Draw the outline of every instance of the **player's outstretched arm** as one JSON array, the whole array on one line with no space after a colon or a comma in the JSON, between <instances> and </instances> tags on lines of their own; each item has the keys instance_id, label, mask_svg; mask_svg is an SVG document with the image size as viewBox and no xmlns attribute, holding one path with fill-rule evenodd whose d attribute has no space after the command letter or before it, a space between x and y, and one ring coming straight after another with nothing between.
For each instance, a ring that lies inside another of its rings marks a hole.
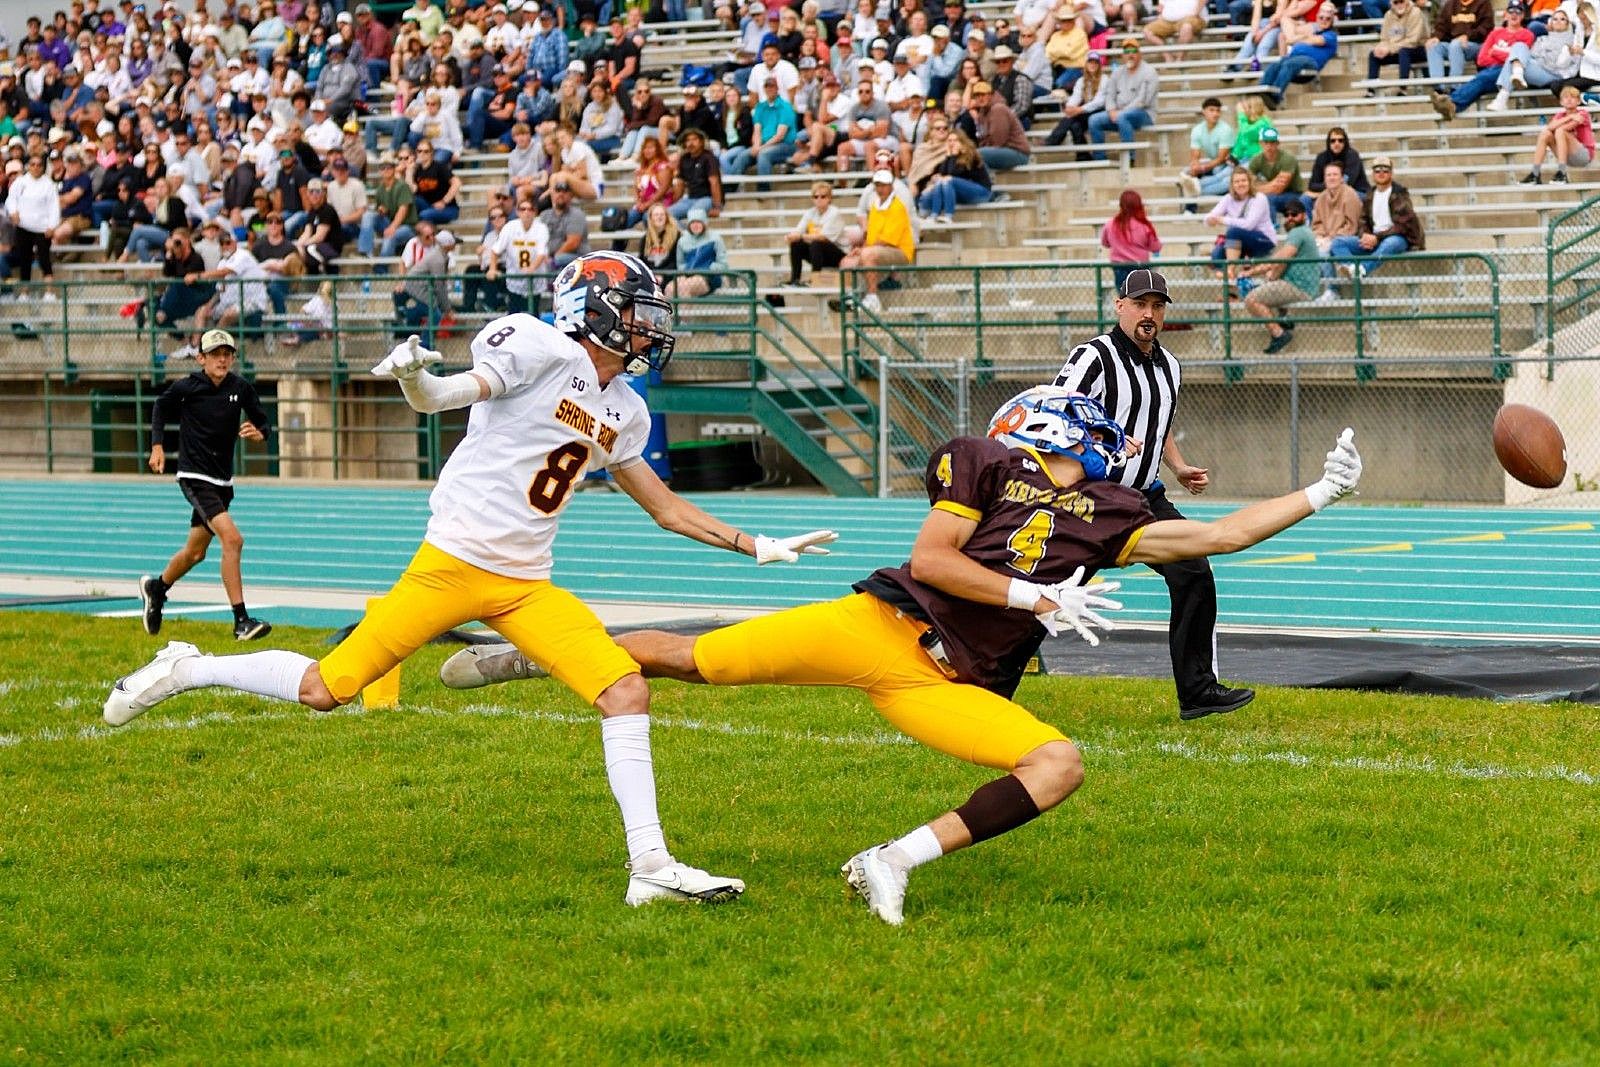
<instances>
[{"instance_id":1,"label":"player's outstretched arm","mask_svg":"<svg viewBox=\"0 0 1600 1067\"><path fill-rule=\"evenodd\" d=\"M427 371L427 365L443 361L440 353L422 347L418 335L412 335L397 346L371 370L375 376L396 378L408 402L417 412L426 414L468 406L491 396L491 388L486 380L472 371L443 377L436 376Z\"/></svg>"},{"instance_id":2,"label":"player's outstretched arm","mask_svg":"<svg viewBox=\"0 0 1600 1067\"><path fill-rule=\"evenodd\" d=\"M640 462L611 471L616 484L636 502L662 528L708 545L751 556L760 564L772 562L796 562L801 555L826 555L828 551L820 546L838 539L833 531L820 530L785 538L774 538L749 534L718 519L673 492L646 463Z\"/></svg>"},{"instance_id":3,"label":"player's outstretched arm","mask_svg":"<svg viewBox=\"0 0 1600 1067\"><path fill-rule=\"evenodd\" d=\"M1211 523L1188 520L1163 520L1144 527L1138 534L1139 539L1124 560L1130 563L1161 563L1237 552L1266 540L1354 491L1362 472L1362 462L1353 442L1354 431L1347 428L1327 455L1323 477L1306 489L1248 506Z\"/></svg>"}]
</instances>

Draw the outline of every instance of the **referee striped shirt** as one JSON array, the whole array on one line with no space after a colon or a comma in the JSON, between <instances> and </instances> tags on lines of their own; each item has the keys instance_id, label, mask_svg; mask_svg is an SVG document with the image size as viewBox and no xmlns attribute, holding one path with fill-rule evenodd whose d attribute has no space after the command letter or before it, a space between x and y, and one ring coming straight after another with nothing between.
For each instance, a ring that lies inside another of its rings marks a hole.
<instances>
[{"instance_id":1,"label":"referee striped shirt","mask_svg":"<svg viewBox=\"0 0 1600 1067\"><path fill-rule=\"evenodd\" d=\"M1121 472L1119 483L1146 491L1158 480L1161 458L1176 408L1181 372L1176 357L1157 342L1152 352L1146 355L1118 325L1107 332L1076 347L1069 355L1053 384L1099 400L1110 416L1120 424L1128 435L1138 438L1144 445L1139 455L1130 459Z\"/></svg>"}]
</instances>

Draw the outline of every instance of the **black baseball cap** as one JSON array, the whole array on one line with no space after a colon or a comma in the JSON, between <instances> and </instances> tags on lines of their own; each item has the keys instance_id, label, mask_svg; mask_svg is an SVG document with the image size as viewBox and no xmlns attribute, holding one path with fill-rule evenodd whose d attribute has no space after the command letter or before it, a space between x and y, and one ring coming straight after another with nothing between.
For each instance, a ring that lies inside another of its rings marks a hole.
<instances>
[{"instance_id":1,"label":"black baseball cap","mask_svg":"<svg viewBox=\"0 0 1600 1067\"><path fill-rule=\"evenodd\" d=\"M1159 295L1170 304L1171 300L1166 280L1162 274L1153 270L1141 268L1131 271L1124 281L1120 296L1127 298L1133 298L1151 294Z\"/></svg>"}]
</instances>

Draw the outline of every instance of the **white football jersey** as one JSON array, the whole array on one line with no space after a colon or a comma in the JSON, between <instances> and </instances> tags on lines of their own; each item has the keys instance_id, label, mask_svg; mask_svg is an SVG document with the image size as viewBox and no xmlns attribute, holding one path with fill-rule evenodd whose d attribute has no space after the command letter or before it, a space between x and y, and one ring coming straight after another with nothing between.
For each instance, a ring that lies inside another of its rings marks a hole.
<instances>
[{"instance_id":1,"label":"white football jersey","mask_svg":"<svg viewBox=\"0 0 1600 1067\"><path fill-rule=\"evenodd\" d=\"M526 297L532 289L533 279L528 275L545 268L550 240L548 228L536 219L526 228L520 218L514 218L502 227L492 247L504 270L507 291Z\"/></svg>"},{"instance_id":2,"label":"white football jersey","mask_svg":"<svg viewBox=\"0 0 1600 1067\"><path fill-rule=\"evenodd\" d=\"M544 321L526 314L511 314L487 323L472 340L473 372L488 381L497 395L471 406L466 435L444 467L430 499L431 513L425 540L457 558L491 572L514 578L548 578L559 515L588 471L604 467L618 469L640 462L651 424L646 403L619 377L601 389L593 363L582 346Z\"/></svg>"}]
</instances>

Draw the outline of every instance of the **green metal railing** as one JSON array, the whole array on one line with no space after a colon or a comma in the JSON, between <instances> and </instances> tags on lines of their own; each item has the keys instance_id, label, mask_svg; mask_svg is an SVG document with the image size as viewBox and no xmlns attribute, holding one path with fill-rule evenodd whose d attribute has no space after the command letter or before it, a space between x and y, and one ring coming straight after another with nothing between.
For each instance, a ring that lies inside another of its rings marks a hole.
<instances>
[{"instance_id":1,"label":"green metal railing","mask_svg":"<svg viewBox=\"0 0 1600 1067\"><path fill-rule=\"evenodd\" d=\"M1554 377L1554 363L1561 357L1583 355L1600 343L1600 329L1584 331L1562 343L1558 335L1600 309L1600 236L1600 195L1589 199L1556 217L1549 224L1546 242L1546 293L1544 323L1544 343L1547 362L1545 373L1547 378Z\"/></svg>"}]
</instances>

